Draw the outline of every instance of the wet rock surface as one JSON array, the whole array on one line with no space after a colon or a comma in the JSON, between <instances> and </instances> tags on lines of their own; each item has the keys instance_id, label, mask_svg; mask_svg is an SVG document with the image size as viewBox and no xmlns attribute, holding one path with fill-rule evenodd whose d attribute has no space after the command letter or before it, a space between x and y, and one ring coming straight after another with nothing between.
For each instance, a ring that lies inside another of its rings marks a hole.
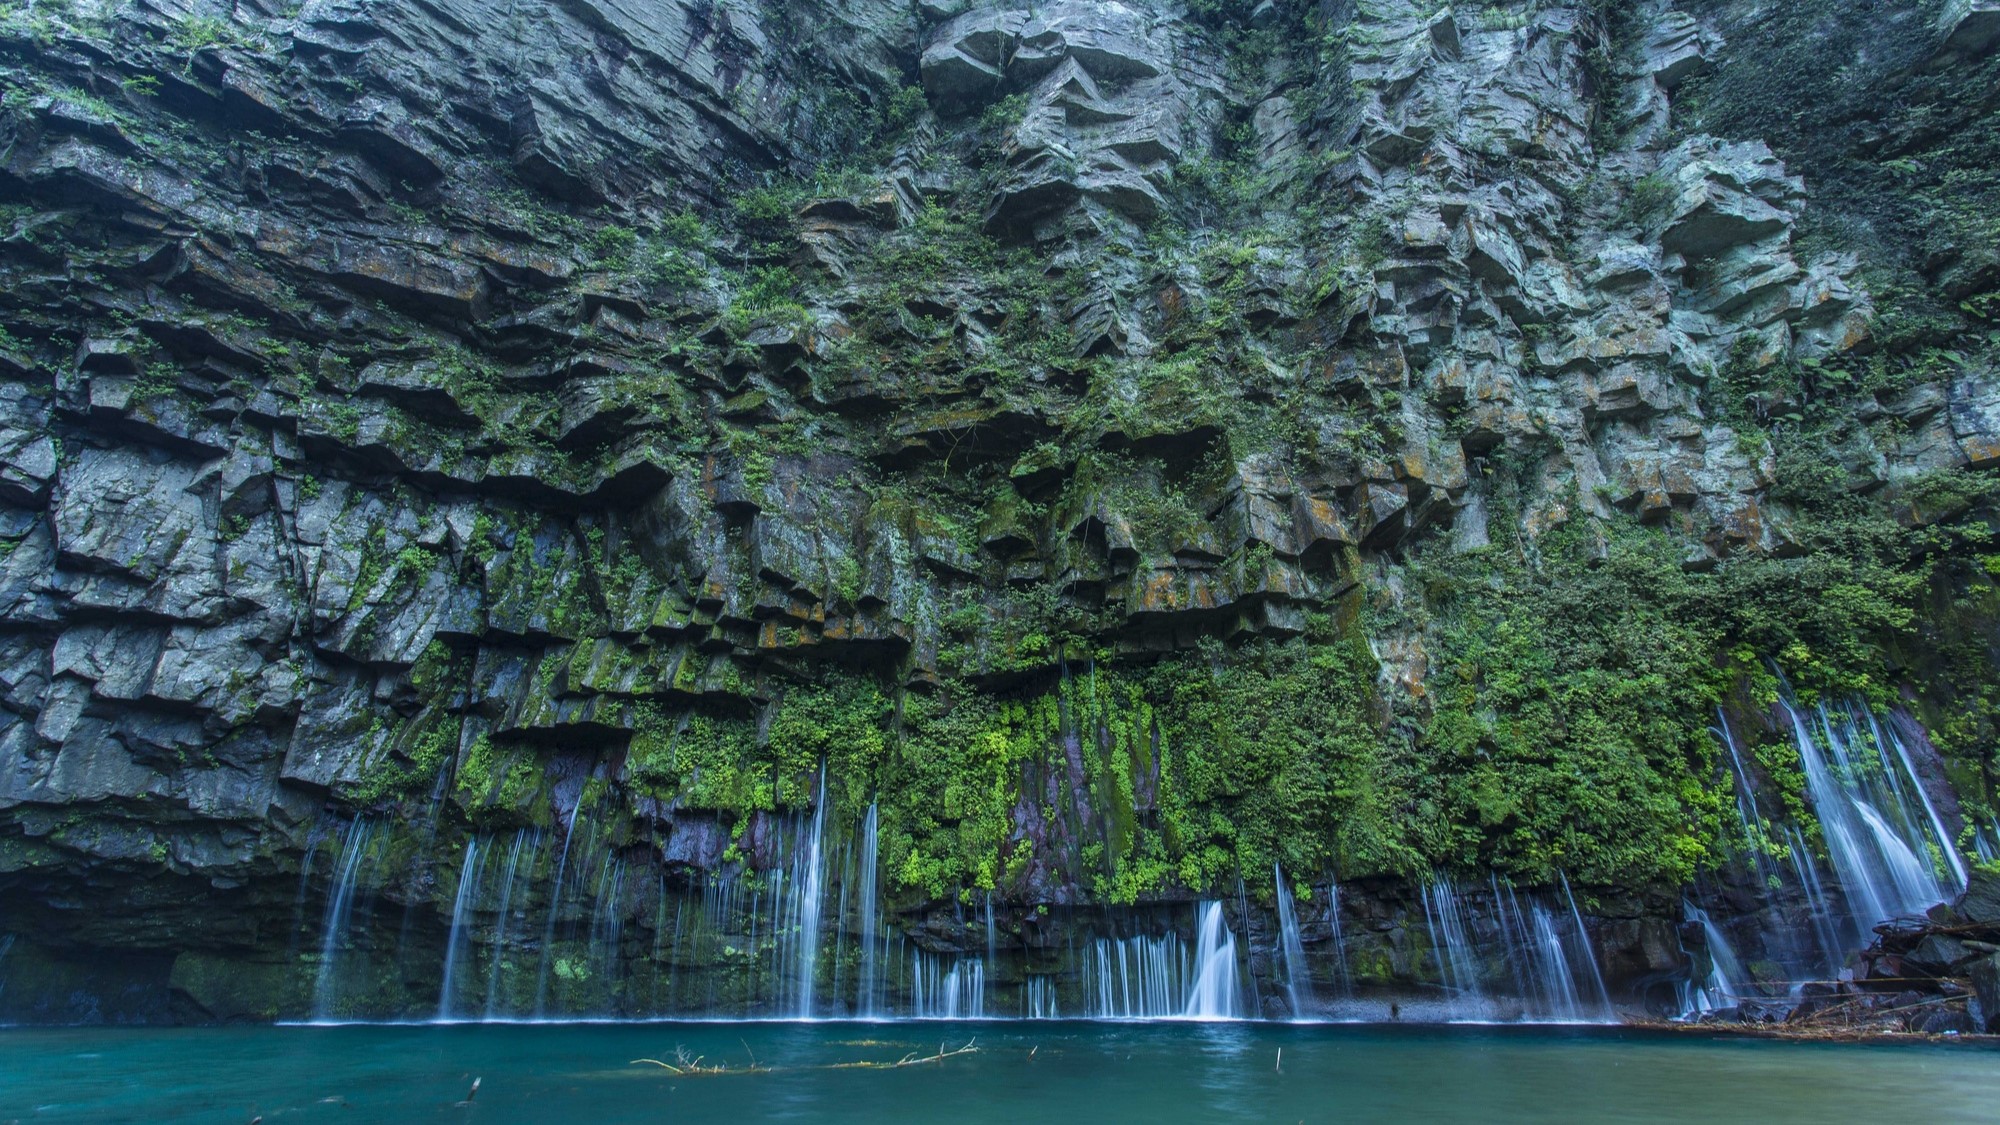
<instances>
[{"instance_id":1,"label":"wet rock surface","mask_svg":"<svg viewBox=\"0 0 2000 1125\"><path fill-rule=\"evenodd\" d=\"M1719 1026L1751 1025L1780 1034L1830 1038L1874 1034L1949 1036L2000 1033L2000 936L2000 916L1995 897L2000 878L1988 869L1972 870L1966 889L1952 902L1936 904L1926 915L1898 917L1873 927L1873 939L1842 967L1837 978L1764 982L1731 998L1733 1002L1700 1016L1697 1022ZM1704 940L1697 934L1691 936L1698 947Z\"/></svg>"},{"instance_id":2,"label":"wet rock surface","mask_svg":"<svg viewBox=\"0 0 2000 1125\"><path fill-rule=\"evenodd\" d=\"M257 1019L306 1011L341 826L394 817L356 943L372 1015L433 1004L465 840L538 831L543 878L591 792L592 884L538 893L567 941L619 922L618 959L662 962L709 881L781 868L826 744L721 799L731 738L764 746L782 705L838 671L876 684L899 723L913 698L1010 693L1212 645L1286 640L1358 607L1411 552L1629 517L1682 537L1688 570L1802 550L1754 425L1798 407L1775 393L1724 410L1719 383L1842 364L1876 349L1877 302L1859 258L1803 226L1811 185L1758 137L1687 135L1671 101L1714 70L1726 39L1707 5L1640 4L1617 31L1592 6L1512 0L1477 10L1399 0L1267 6L1220 26L1174 3L629 3L71 1L0 15L0 606L0 923L8 1012L40 1018ZM1021 981L1096 930L1093 841L1159 825L1162 766L1121 742L1127 793L1107 799L1091 741L1072 724L1017 776L998 895ZM1880 422L1838 452L1850 493L1899 498L1924 474L2000 463L2000 382L1964 354L1909 385L1840 402ZM1674 896L1649 887L1593 887L1589 928L1621 1000L1685 968ZM1421 975L1412 881L1385 877L1350 903L1348 957L1403 985ZM974 891L909 879L895 902L915 942L943 955L992 940L960 918ZM1931 67L1973 66L1999 34L1989 3L1954 0L1940 13ZM1428 670L1422 627L1404 622L1373 637L1384 682L1421 701ZM662 1008L728 1005L753 954L719 940L701 998L648 983ZM1967 977L1984 1005L1992 961L1952 936L1893 955ZM716 932L747 933L758 906L729 903ZM1503 496L1493 472L1504 463L1539 485ZM643 897L602 883L613 869L657 885ZM505 944L497 900L476 942ZM1906 523L1943 518L1911 495Z\"/></svg>"}]
</instances>

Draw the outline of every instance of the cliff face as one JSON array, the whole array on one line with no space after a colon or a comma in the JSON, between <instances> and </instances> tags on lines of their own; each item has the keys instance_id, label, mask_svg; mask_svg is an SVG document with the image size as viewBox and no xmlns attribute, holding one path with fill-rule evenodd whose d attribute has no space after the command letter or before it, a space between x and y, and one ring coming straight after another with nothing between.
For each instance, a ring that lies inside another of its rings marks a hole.
<instances>
[{"instance_id":1,"label":"cliff face","mask_svg":"<svg viewBox=\"0 0 2000 1125\"><path fill-rule=\"evenodd\" d=\"M0 928L17 1016L301 1014L350 942L370 966L344 1004L374 1014L425 1009L456 956L476 959L512 1011L574 984L577 1007L630 1011L765 1003L757 968L803 921L756 929L809 838L855 839L825 929L874 933L877 885L889 928L940 957L986 945L989 972L1059 974L1092 906L1224 897L1261 943L1274 863L1299 884L1353 883L1347 931L1322 897L1305 935L1383 982L1422 979L1430 872L1579 890L1615 991L1687 975L1679 894L1698 879L1757 915L1745 851L1826 856L1782 718L1772 660L1808 689L1904 709L1919 775L1960 848L1988 821L1993 599L1984 470L2000 459L1992 4L1430 2L991 3L773 0L41 1L0 6ZM1710 730L1718 712L1754 747L1733 774ZM1738 831L1738 788L1783 811ZM807 942L805 980L847 963Z\"/></svg>"}]
</instances>

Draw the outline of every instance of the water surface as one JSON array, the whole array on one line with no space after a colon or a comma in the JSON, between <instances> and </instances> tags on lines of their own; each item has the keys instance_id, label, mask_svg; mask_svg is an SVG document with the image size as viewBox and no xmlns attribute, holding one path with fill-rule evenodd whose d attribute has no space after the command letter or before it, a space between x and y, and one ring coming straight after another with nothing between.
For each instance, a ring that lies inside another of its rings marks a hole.
<instances>
[{"instance_id":1,"label":"water surface","mask_svg":"<svg viewBox=\"0 0 2000 1125\"><path fill-rule=\"evenodd\" d=\"M181 1029L0 1030L0 1121L248 1123L455 1121L482 1123L736 1121L1027 1123L1212 1121L1673 1122L1993 1121L2000 1105L2000 1052L1984 1046L1791 1043L1615 1030L1017 1022L378 1026ZM676 1051L736 1070L755 1062L763 1071L683 1078L634 1058L677 1059ZM842 1067L958 1048L970 1041L980 1050L934 1063L891 1069ZM476 1098L461 1105L475 1077L482 1080Z\"/></svg>"}]
</instances>

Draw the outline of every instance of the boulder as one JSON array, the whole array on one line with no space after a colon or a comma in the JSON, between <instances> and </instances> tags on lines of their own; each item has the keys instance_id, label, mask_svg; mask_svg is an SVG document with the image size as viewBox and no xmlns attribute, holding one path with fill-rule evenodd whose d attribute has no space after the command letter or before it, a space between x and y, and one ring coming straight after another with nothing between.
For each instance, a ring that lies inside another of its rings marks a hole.
<instances>
[{"instance_id":1,"label":"boulder","mask_svg":"<svg viewBox=\"0 0 2000 1125\"><path fill-rule=\"evenodd\" d=\"M1666 14L1654 25L1642 48L1642 64L1645 70L1662 89L1672 90L1687 78L1706 72L1709 67L1699 26L1691 15L1677 10Z\"/></svg>"},{"instance_id":2,"label":"boulder","mask_svg":"<svg viewBox=\"0 0 2000 1125\"><path fill-rule=\"evenodd\" d=\"M1981 1032L2000 1034L2000 954L1989 954L1972 963L1967 973L1976 1001L1976 1018Z\"/></svg>"},{"instance_id":3,"label":"boulder","mask_svg":"<svg viewBox=\"0 0 2000 1125\"><path fill-rule=\"evenodd\" d=\"M1969 874L1967 888L1955 905L1956 913L1971 923L2000 926L2000 873L1984 868L1974 868Z\"/></svg>"},{"instance_id":4,"label":"boulder","mask_svg":"<svg viewBox=\"0 0 2000 1125\"><path fill-rule=\"evenodd\" d=\"M2000 0L1948 0L1940 14L1938 26L1940 38L1935 55L1940 59L1950 60L1973 59L1990 52L2000 41Z\"/></svg>"}]
</instances>

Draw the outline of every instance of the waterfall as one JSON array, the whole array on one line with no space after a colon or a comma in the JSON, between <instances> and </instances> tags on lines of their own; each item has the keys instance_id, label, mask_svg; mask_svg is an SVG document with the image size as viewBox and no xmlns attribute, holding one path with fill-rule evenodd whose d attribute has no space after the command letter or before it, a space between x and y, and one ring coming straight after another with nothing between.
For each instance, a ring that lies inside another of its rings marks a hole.
<instances>
[{"instance_id":1,"label":"waterfall","mask_svg":"<svg viewBox=\"0 0 2000 1125\"><path fill-rule=\"evenodd\" d=\"M466 849L456 892L444 963L437 1019L448 1020L452 1018L456 968L464 945L469 942L470 915L476 907L481 851L477 836L467 839Z\"/></svg>"},{"instance_id":2,"label":"waterfall","mask_svg":"<svg viewBox=\"0 0 2000 1125\"><path fill-rule=\"evenodd\" d=\"M1456 1021L1511 1019L1573 1023L1610 1021L1615 1018L1590 934L1565 876L1559 881L1563 898L1557 901L1553 890L1527 894L1492 874L1486 894L1490 897L1490 926L1485 926L1456 886L1446 879L1435 879L1420 890L1438 983L1444 994L1440 1012L1416 1016Z\"/></svg>"},{"instance_id":3,"label":"waterfall","mask_svg":"<svg viewBox=\"0 0 2000 1125\"><path fill-rule=\"evenodd\" d=\"M1874 925L1891 918L1923 913L1933 905L1949 900L1964 885L1965 871L1935 811L1914 775L1906 748L1892 730L1884 731L1862 705L1853 702L1830 710L1823 701L1809 714L1785 689L1779 702L1789 719L1810 798L1830 860L1847 903L1853 944L1864 944ZM1867 730L1857 722L1856 714L1867 717ZM1932 857L1948 869L1942 875Z\"/></svg>"},{"instance_id":4,"label":"waterfall","mask_svg":"<svg viewBox=\"0 0 2000 1125\"><path fill-rule=\"evenodd\" d=\"M1975 847L1981 862L1989 863L2000 857L2000 825L1975 825Z\"/></svg>"},{"instance_id":5,"label":"waterfall","mask_svg":"<svg viewBox=\"0 0 2000 1125\"><path fill-rule=\"evenodd\" d=\"M1765 829L1756 798L1756 790L1744 766L1740 752L1724 712L1717 707L1717 726L1710 729L1726 747L1731 764L1735 802L1746 850L1752 869L1760 884L1767 881L1767 862L1763 842Z\"/></svg>"},{"instance_id":6,"label":"waterfall","mask_svg":"<svg viewBox=\"0 0 2000 1125\"><path fill-rule=\"evenodd\" d=\"M563 844L552 879L537 974L535 1015L545 1014L549 974L553 965L556 931L559 919L564 879L570 852L575 840L576 822L588 789L587 779L580 788L565 826Z\"/></svg>"},{"instance_id":7,"label":"waterfall","mask_svg":"<svg viewBox=\"0 0 2000 1125\"><path fill-rule=\"evenodd\" d=\"M485 1000L485 1017L490 1019L498 1015L507 936L517 874L524 856L531 873L540 842L540 833L530 829L520 829L515 835L502 874Z\"/></svg>"},{"instance_id":8,"label":"waterfall","mask_svg":"<svg viewBox=\"0 0 2000 1125\"><path fill-rule=\"evenodd\" d=\"M652 980L652 1005L661 1011L678 1011L680 1007L680 937L688 919L688 900L674 898L674 926L666 926L666 874L660 877L660 906L652 934L652 962L666 967L666 1003L660 1002L660 973L654 973ZM662 949L662 943L666 943L666 935L674 935L674 940L668 949Z\"/></svg>"},{"instance_id":9,"label":"waterfall","mask_svg":"<svg viewBox=\"0 0 2000 1125\"><path fill-rule=\"evenodd\" d=\"M1684 1018L1735 1007L1743 995L1744 983L1747 978L1726 936L1705 911L1696 907L1690 902L1684 902L1685 915L1688 921L1699 924L1703 929L1710 968L1699 984L1689 984L1683 999Z\"/></svg>"},{"instance_id":10,"label":"waterfall","mask_svg":"<svg viewBox=\"0 0 2000 1125\"><path fill-rule=\"evenodd\" d=\"M985 997L984 964L977 960L968 961L960 959L947 974L939 989L946 1000L945 1018L984 1019L985 1015L984 1001Z\"/></svg>"},{"instance_id":11,"label":"waterfall","mask_svg":"<svg viewBox=\"0 0 2000 1125\"><path fill-rule=\"evenodd\" d=\"M1060 1015L1055 988L1050 978L1042 975L1028 976L1023 989L1023 1017L1030 1019L1059 1019Z\"/></svg>"},{"instance_id":12,"label":"waterfall","mask_svg":"<svg viewBox=\"0 0 2000 1125\"><path fill-rule=\"evenodd\" d=\"M1616 1018L1595 950L1565 873L1561 877L1561 884L1584 963L1588 966L1595 991L1595 996L1601 1019L1607 1022L1614 1022Z\"/></svg>"},{"instance_id":13,"label":"waterfall","mask_svg":"<svg viewBox=\"0 0 2000 1125\"><path fill-rule=\"evenodd\" d=\"M1811 916L1819 967L1830 973L1837 970L1843 958L1844 944L1838 935L1836 925L1838 917L1828 898L1802 832L1796 826L1786 826L1785 839L1790 853L1793 875L1806 899L1807 909Z\"/></svg>"},{"instance_id":14,"label":"waterfall","mask_svg":"<svg viewBox=\"0 0 2000 1125\"><path fill-rule=\"evenodd\" d=\"M997 933L993 905L993 893L989 890L984 896L984 925L986 945L986 964L992 965L997 964Z\"/></svg>"},{"instance_id":15,"label":"waterfall","mask_svg":"<svg viewBox=\"0 0 2000 1125\"><path fill-rule=\"evenodd\" d=\"M1235 941L1225 923L1220 902L1207 902L1198 911L1198 941L1195 960L1195 975L1183 1014L1189 1018L1206 1019L1240 1019L1242 1012Z\"/></svg>"},{"instance_id":16,"label":"waterfall","mask_svg":"<svg viewBox=\"0 0 2000 1125\"><path fill-rule=\"evenodd\" d=\"M1889 767L1886 772L1905 822L1933 834L1926 849L1934 847L1951 873L1947 889L1954 895L1965 888L1969 879L1968 870L1928 793L1924 789L1913 762L1906 742L1892 725L1886 732L1872 710L1860 709L1867 720L1878 751L1893 750L1900 771ZM1922 821L1915 819L1914 810L1920 807L1924 815ZM1916 794L1917 806L1909 804L1909 792ZM1905 791L1899 777L1908 779L1909 791ZM1889 765L1885 752L1884 765Z\"/></svg>"},{"instance_id":17,"label":"waterfall","mask_svg":"<svg viewBox=\"0 0 2000 1125\"><path fill-rule=\"evenodd\" d=\"M1197 941L1192 954L1178 933L1170 931L1158 937L1096 938L1087 956L1079 960L1083 992L1090 1002L1088 1017L1103 1019L1153 1019L1176 1018L1223 1019L1242 1018L1243 1006L1235 939L1225 923L1220 901L1205 901L1197 905L1196 925Z\"/></svg>"},{"instance_id":18,"label":"waterfall","mask_svg":"<svg viewBox=\"0 0 2000 1125\"><path fill-rule=\"evenodd\" d=\"M1488 1013L1479 973L1456 891L1448 881L1437 879L1424 886L1421 893L1440 982L1445 991L1451 1018L1482 1018Z\"/></svg>"},{"instance_id":19,"label":"waterfall","mask_svg":"<svg viewBox=\"0 0 2000 1125\"><path fill-rule=\"evenodd\" d=\"M679 965L684 955L692 963L715 962L736 944L727 935L733 920L743 916L745 880L735 871L710 874L702 883L700 907L690 925L676 930L674 960ZM699 977L707 986L706 995L699 997L682 996L676 987L675 1000L680 1006L719 1015L718 978L712 973ZM753 905L749 918L754 926L756 916Z\"/></svg>"},{"instance_id":20,"label":"waterfall","mask_svg":"<svg viewBox=\"0 0 2000 1125\"><path fill-rule=\"evenodd\" d=\"M860 980L857 990L857 1012L863 1018L875 1018L880 1015L878 952L880 941L878 930L878 848L879 824L877 803L870 802L864 821L859 879Z\"/></svg>"},{"instance_id":21,"label":"waterfall","mask_svg":"<svg viewBox=\"0 0 2000 1125\"><path fill-rule=\"evenodd\" d=\"M322 1020L332 1018L337 984L335 971L338 953L349 931L353 901L363 860L374 828L366 818L356 818L343 832L335 869L335 880L328 897L322 925L320 956L314 987L314 1017Z\"/></svg>"},{"instance_id":22,"label":"waterfall","mask_svg":"<svg viewBox=\"0 0 2000 1125\"><path fill-rule=\"evenodd\" d=\"M1527 1004L1527 1016L1531 1019L1576 1023L1611 1018L1609 1000L1589 937L1565 878L1561 880L1567 908L1560 911L1549 903L1532 897L1524 904L1515 887L1492 880L1496 915L1507 946L1507 959L1518 997ZM1589 966L1594 989L1587 1007L1579 980L1578 961ZM1565 920L1574 932L1566 932Z\"/></svg>"},{"instance_id":23,"label":"waterfall","mask_svg":"<svg viewBox=\"0 0 2000 1125\"><path fill-rule=\"evenodd\" d=\"M1567 952L1550 911L1540 903L1530 903L1524 928L1530 935L1529 949L1532 954L1534 993L1540 1008L1539 1016L1564 1022L1583 1022L1583 1005L1576 987Z\"/></svg>"},{"instance_id":24,"label":"waterfall","mask_svg":"<svg viewBox=\"0 0 2000 1125\"><path fill-rule=\"evenodd\" d=\"M1182 1013L1186 1000L1182 982L1190 975L1185 946L1178 935L1170 932L1162 937L1100 938L1093 943L1089 958L1081 964L1084 992L1094 1000L1090 1013L1093 1018L1112 1019L1162 1018Z\"/></svg>"},{"instance_id":25,"label":"waterfall","mask_svg":"<svg viewBox=\"0 0 2000 1125\"><path fill-rule=\"evenodd\" d=\"M1837 973L1847 952L1870 943L1874 926L1893 917L1924 914L1931 906L1951 899L1964 884L1966 869L1918 777L1909 749L1893 723L1885 724L1859 699L1802 706L1780 672L1778 706L1805 779L1805 795L1819 823L1825 861L1816 861L1801 825L1765 822L1745 760L1725 716L1719 712L1714 732L1728 753L1749 873L1759 888L1794 887L1808 918L1792 918L1781 901L1766 901L1756 954L1795 976ZM1689 1012L1713 1010L1727 989L1741 986L1744 979L1725 941L1720 966L1705 979L1690 986ZM1772 841L1783 841L1789 859L1772 862Z\"/></svg>"},{"instance_id":26,"label":"waterfall","mask_svg":"<svg viewBox=\"0 0 2000 1125\"><path fill-rule=\"evenodd\" d=\"M306 908L315 859L328 834L326 817L317 820L308 832L305 850L300 861L299 878L294 901L292 926L287 944L287 961L296 959L300 939L306 931Z\"/></svg>"},{"instance_id":27,"label":"waterfall","mask_svg":"<svg viewBox=\"0 0 2000 1125\"><path fill-rule=\"evenodd\" d=\"M1291 892L1283 876L1281 867L1274 863L1274 873L1278 919L1280 928L1280 944L1286 976L1285 986L1292 1016L1297 1019L1305 1013L1307 1000L1311 997L1311 983L1306 964Z\"/></svg>"},{"instance_id":28,"label":"waterfall","mask_svg":"<svg viewBox=\"0 0 2000 1125\"><path fill-rule=\"evenodd\" d=\"M435 863L437 837L446 794L454 772L454 760L448 759L439 766L427 801L412 825L417 844L401 868L405 878L412 884L428 880ZM392 970L395 979L407 981L419 971L412 963L411 938L421 915L427 915L433 905L423 895L406 892L398 926ZM396 828L409 823L398 817ZM427 962L428 950L420 956ZM385 855L391 850L385 847Z\"/></svg>"},{"instance_id":29,"label":"waterfall","mask_svg":"<svg viewBox=\"0 0 2000 1125\"><path fill-rule=\"evenodd\" d=\"M919 1019L986 1019L984 965L977 959L958 958L946 969L939 959L921 950L912 951L910 969L911 1017Z\"/></svg>"},{"instance_id":30,"label":"waterfall","mask_svg":"<svg viewBox=\"0 0 2000 1125\"><path fill-rule=\"evenodd\" d=\"M1341 918L1341 900L1338 882L1330 881L1328 885L1328 916L1331 924L1332 942L1336 956L1336 977L1340 996L1347 997L1352 995L1352 981L1346 954Z\"/></svg>"},{"instance_id":31,"label":"waterfall","mask_svg":"<svg viewBox=\"0 0 2000 1125\"><path fill-rule=\"evenodd\" d=\"M596 905L593 911L587 942L587 963L591 965L604 991L604 999L607 1004L613 1003L622 965L620 954L624 916L623 891L626 866L624 860L607 854L596 884Z\"/></svg>"},{"instance_id":32,"label":"waterfall","mask_svg":"<svg viewBox=\"0 0 2000 1125\"><path fill-rule=\"evenodd\" d=\"M807 823L805 847L796 849L788 879L782 871L773 879L773 908L778 944L775 950L776 966L781 982L789 974L793 985L793 1015L804 1020L814 1016L814 997L825 874L823 847L827 806L825 766L821 764L813 812Z\"/></svg>"}]
</instances>

